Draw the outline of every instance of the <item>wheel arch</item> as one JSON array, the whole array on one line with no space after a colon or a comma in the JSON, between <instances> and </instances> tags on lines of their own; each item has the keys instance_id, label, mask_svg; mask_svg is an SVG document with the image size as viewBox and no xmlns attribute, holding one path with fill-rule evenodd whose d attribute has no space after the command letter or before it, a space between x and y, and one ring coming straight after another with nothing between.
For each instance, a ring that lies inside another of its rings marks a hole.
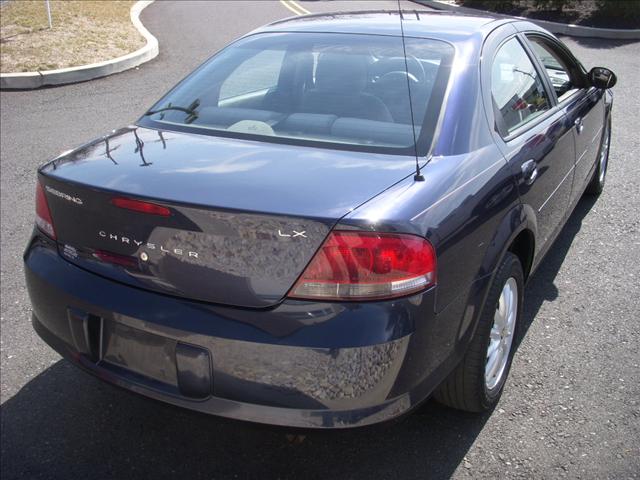
<instances>
[{"instance_id":1,"label":"wheel arch","mask_svg":"<svg viewBox=\"0 0 640 480\"><path fill-rule=\"evenodd\" d=\"M526 280L531 272L534 262L537 228L537 219L533 208L529 205L519 203L506 213L497 228L484 257L481 271L485 275L491 274L491 279L507 251L516 254L521 261Z\"/></svg>"},{"instance_id":2,"label":"wheel arch","mask_svg":"<svg viewBox=\"0 0 640 480\"><path fill-rule=\"evenodd\" d=\"M467 305L458 333L458 339L464 351L475 331L486 302L490 287L493 282L499 266L508 252L514 253L522 262L525 282L531 272L534 263L537 226L537 221L533 208L527 204L518 203L506 213L497 228L484 257L480 272L469 291Z\"/></svg>"},{"instance_id":3,"label":"wheel arch","mask_svg":"<svg viewBox=\"0 0 640 480\"><path fill-rule=\"evenodd\" d=\"M525 227L518 233L509 246L507 250L516 255L520 260L522 266L525 283L527 280L532 268L535 251L535 236L532 230Z\"/></svg>"}]
</instances>

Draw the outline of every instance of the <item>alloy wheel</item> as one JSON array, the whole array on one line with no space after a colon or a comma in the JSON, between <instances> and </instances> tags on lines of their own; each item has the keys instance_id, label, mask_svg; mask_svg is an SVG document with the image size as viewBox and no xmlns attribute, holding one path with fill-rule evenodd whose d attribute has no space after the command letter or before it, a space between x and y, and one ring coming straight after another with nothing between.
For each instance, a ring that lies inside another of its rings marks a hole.
<instances>
[{"instance_id":1,"label":"alloy wheel","mask_svg":"<svg viewBox=\"0 0 640 480\"><path fill-rule=\"evenodd\" d=\"M501 383L508 360L513 340L518 309L518 286L515 278L509 277L505 283L499 298L494 316L494 321L490 333L490 342L487 350L485 370L485 382L487 390L491 390Z\"/></svg>"},{"instance_id":2,"label":"alloy wheel","mask_svg":"<svg viewBox=\"0 0 640 480\"><path fill-rule=\"evenodd\" d=\"M609 148L609 143L610 139L608 129L607 127L607 131L604 132L603 144L601 149L599 163L600 161L599 176L599 183L603 184L605 178L608 160Z\"/></svg>"}]
</instances>

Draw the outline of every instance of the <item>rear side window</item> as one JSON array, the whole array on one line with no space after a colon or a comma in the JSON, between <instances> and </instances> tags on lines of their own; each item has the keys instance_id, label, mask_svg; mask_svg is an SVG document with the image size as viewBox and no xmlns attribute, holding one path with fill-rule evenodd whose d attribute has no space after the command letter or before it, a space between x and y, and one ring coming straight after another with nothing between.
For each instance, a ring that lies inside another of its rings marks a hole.
<instances>
[{"instance_id":1,"label":"rear side window","mask_svg":"<svg viewBox=\"0 0 640 480\"><path fill-rule=\"evenodd\" d=\"M550 102L542 81L531 60L520 43L516 38L512 38L501 46L497 52L492 65L491 89L494 108L498 128L502 135L505 136L550 109Z\"/></svg>"},{"instance_id":2,"label":"rear side window","mask_svg":"<svg viewBox=\"0 0 640 480\"><path fill-rule=\"evenodd\" d=\"M406 61L401 37L388 36L322 33L265 33L247 37L227 47L188 77L151 109L138 123L157 128L279 143L290 143L405 155L426 154L431 143L442 104L454 55L454 47L443 41L413 38L406 38Z\"/></svg>"}]
</instances>

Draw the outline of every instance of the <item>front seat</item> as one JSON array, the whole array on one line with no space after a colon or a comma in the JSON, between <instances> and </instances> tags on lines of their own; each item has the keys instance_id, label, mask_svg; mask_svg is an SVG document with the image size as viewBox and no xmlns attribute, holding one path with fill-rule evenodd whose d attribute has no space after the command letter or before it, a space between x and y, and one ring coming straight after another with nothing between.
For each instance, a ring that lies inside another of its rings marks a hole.
<instances>
[{"instance_id":1,"label":"front seat","mask_svg":"<svg viewBox=\"0 0 640 480\"><path fill-rule=\"evenodd\" d=\"M325 52L320 54L317 61L314 86L303 94L300 111L305 113L326 114L332 114L341 117L351 117L384 122L394 122L390 112L381 100L374 96L363 91L367 85L367 66L365 58L361 56L334 52Z\"/></svg>"}]
</instances>

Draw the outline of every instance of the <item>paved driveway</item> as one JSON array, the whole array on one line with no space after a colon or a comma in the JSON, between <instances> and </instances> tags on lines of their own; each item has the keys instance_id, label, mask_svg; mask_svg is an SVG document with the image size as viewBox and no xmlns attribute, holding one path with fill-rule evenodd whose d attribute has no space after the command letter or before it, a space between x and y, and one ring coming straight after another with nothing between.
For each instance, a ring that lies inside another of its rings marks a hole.
<instances>
[{"instance_id":1,"label":"paved driveway","mask_svg":"<svg viewBox=\"0 0 640 480\"><path fill-rule=\"evenodd\" d=\"M640 43L565 39L587 66L607 65L618 73L611 162L607 189L600 199L581 201L545 262L529 284L525 309L526 333L519 347L505 395L492 415L476 416L448 410L431 402L401 422L358 431L313 433L300 445L288 443L283 431L193 414L123 392L98 381L62 361L32 332L20 258L33 224L33 195L36 166L51 156L109 130L130 123L172 85L226 42L261 24L292 14L278 2L162 2L150 6L141 17L161 43L160 57L136 70L87 83L28 92L1 92L1 132L1 428L2 478L324 478L443 478L523 476L528 477L638 478L640 467L640 357L638 350L640 327L640 220L639 101ZM304 2L304 7L314 12L396 5L392 2Z\"/></svg>"}]
</instances>

